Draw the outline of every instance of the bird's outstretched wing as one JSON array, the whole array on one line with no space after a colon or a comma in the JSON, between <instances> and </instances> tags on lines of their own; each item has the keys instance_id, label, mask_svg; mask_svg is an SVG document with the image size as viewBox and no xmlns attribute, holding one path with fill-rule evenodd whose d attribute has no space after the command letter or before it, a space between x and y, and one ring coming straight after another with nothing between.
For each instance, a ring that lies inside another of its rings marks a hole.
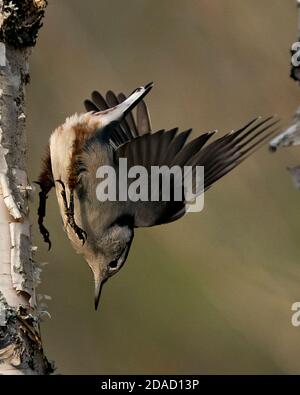
<instances>
[{"instance_id":1,"label":"bird's outstretched wing","mask_svg":"<svg viewBox=\"0 0 300 395\"><path fill-rule=\"evenodd\" d=\"M258 148L276 130L275 125L279 122L272 117L264 119L258 118L253 120L239 130L231 132L215 140L211 144L206 144L215 132L204 134L187 143L187 139L191 130L179 133L177 128L168 131L162 130L155 133L150 133L139 136L127 142L114 145L116 164L120 158L126 158L128 169L134 166L142 166L146 168L149 175L151 166L178 166L182 167L187 166L204 166L204 185L202 190L207 190L212 184L235 168ZM129 205L133 208L134 222L135 227L146 227L174 221L186 213L186 202L183 197L182 201L138 201ZM171 185L174 193L177 187L174 181ZM117 135L118 131L111 134ZM195 190L196 185L192 185Z\"/></svg>"},{"instance_id":2,"label":"bird's outstretched wing","mask_svg":"<svg viewBox=\"0 0 300 395\"><path fill-rule=\"evenodd\" d=\"M123 133L132 138L142 135L146 133L151 132L151 124L150 117L146 103L142 100L137 104L135 112L134 110L128 112L125 118L121 121L120 125ZM93 91L91 95L91 99L84 100L85 107L88 112L91 111L97 113L100 111L104 111L116 106L121 103L125 101L127 97L123 92L117 95L112 91L108 91L104 97L102 94L97 91Z\"/></svg>"}]
</instances>

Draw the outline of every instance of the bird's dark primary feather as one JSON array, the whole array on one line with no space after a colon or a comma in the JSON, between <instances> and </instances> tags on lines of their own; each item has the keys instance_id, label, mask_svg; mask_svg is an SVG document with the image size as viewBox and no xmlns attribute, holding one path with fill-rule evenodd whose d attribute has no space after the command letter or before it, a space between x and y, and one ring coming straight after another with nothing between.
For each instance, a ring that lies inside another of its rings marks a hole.
<instances>
[{"instance_id":1,"label":"bird's dark primary feather","mask_svg":"<svg viewBox=\"0 0 300 395\"><path fill-rule=\"evenodd\" d=\"M113 91L109 90L106 94L106 101L109 107L110 108L118 105L119 103L119 102L116 96Z\"/></svg>"},{"instance_id":2,"label":"bird's dark primary feather","mask_svg":"<svg viewBox=\"0 0 300 395\"><path fill-rule=\"evenodd\" d=\"M97 91L93 91L91 95L92 102L97 106L97 111L104 111L108 109L109 107L106 101L101 94Z\"/></svg>"},{"instance_id":3,"label":"bird's dark primary feather","mask_svg":"<svg viewBox=\"0 0 300 395\"><path fill-rule=\"evenodd\" d=\"M97 112L98 110L98 108L91 100L87 99L84 101L84 105L85 107L87 112L93 111L91 112Z\"/></svg>"}]
</instances>

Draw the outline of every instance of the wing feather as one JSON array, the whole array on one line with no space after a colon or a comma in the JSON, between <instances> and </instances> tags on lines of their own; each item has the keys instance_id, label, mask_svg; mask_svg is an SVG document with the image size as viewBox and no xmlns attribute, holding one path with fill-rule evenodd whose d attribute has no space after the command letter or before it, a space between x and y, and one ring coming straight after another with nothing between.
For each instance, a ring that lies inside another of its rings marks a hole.
<instances>
[{"instance_id":1,"label":"wing feather","mask_svg":"<svg viewBox=\"0 0 300 395\"><path fill-rule=\"evenodd\" d=\"M219 179L228 173L240 164L274 133L274 128L278 121L274 121L273 116L262 120L255 119L237 131L229 133L207 144L208 140L213 136L215 132L204 134L187 143L187 139L191 131L190 130L177 134L177 128L168 131L162 130L155 133L149 133L135 138L118 147L115 153L117 158L127 158L128 168L138 165L146 167L149 175L151 166L181 166L204 166L204 189L206 190ZM183 197L182 201L177 201L139 202L134 203L134 208L135 227L150 226L174 221L184 215L186 203ZM177 186L172 182L172 196Z\"/></svg>"}]
</instances>

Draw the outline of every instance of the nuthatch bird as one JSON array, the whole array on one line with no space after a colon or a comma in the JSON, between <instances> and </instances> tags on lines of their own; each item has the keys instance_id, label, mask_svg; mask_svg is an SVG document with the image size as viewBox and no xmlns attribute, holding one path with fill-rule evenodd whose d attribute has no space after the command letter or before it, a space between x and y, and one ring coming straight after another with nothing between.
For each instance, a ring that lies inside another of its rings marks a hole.
<instances>
[{"instance_id":1,"label":"nuthatch bird","mask_svg":"<svg viewBox=\"0 0 300 395\"><path fill-rule=\"evenodd\" d=\"M64 228L76 252L82 254L93 272L95 284L95 308L97 309L103 284L120 270L127 258L134 235L135 228L169 223L182 217L187 212L187 202L184 195L181 200L162 201L161 197L158 201L99 201L96 195L96 175L98 167L110 165L118 173L119 158L126 158L130 167L139 165L149 169L152 166L204 166L204 191L211 187L215 182L237 166L252 153L274 132L273 127L277 122L271 117L263 119L257 118L238 130L229 133L207 144L215 132L203 134L187 143L191 130L179 133L177 128L152 132L148 111L143 98L153 87L152 83L137 89L127 97L122 93L117 96L111 91L107 92L105 99L97 90L93 92L90 100L85 101L86 113L72 115L52 133L38 182L41 188L38 215L39 227L45 241L51 246L48 232L43 223L46 212L46 200L51 187L55 188ZM132 113L136 106L136 114Z\"/></svg>"}]
</instances>

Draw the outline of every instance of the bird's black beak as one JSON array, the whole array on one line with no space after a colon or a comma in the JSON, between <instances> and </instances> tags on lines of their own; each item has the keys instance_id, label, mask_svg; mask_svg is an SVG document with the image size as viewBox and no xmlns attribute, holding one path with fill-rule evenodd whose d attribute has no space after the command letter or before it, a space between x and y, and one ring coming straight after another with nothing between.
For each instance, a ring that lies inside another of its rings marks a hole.
<instances>
[{"instance_id":1,"label":"bird's black beak","mask_svg":"<svg viewBox=\"0 0 300 395\"><path fill-rule=\"evenodd\" d=\"M103 278L105 279L99 278L99 281L96 281L95 284L95 301L94 299L95 306L95 310L99 309L98 308L99 303L103 286L106 282L108 278Z\"/></svg>"},{"instance_id":2,"label":"bird's black beak","mask_svg":"<svg viewBox=\"0 0 300 395\"><path fill-rule=\"evenodd\" d=\"M94 300L95 306L95 310L99 309L98 308L100 298L103 285L103 282L99 282L95 284L95 302Z\"/></svg>"}]
</instances>

